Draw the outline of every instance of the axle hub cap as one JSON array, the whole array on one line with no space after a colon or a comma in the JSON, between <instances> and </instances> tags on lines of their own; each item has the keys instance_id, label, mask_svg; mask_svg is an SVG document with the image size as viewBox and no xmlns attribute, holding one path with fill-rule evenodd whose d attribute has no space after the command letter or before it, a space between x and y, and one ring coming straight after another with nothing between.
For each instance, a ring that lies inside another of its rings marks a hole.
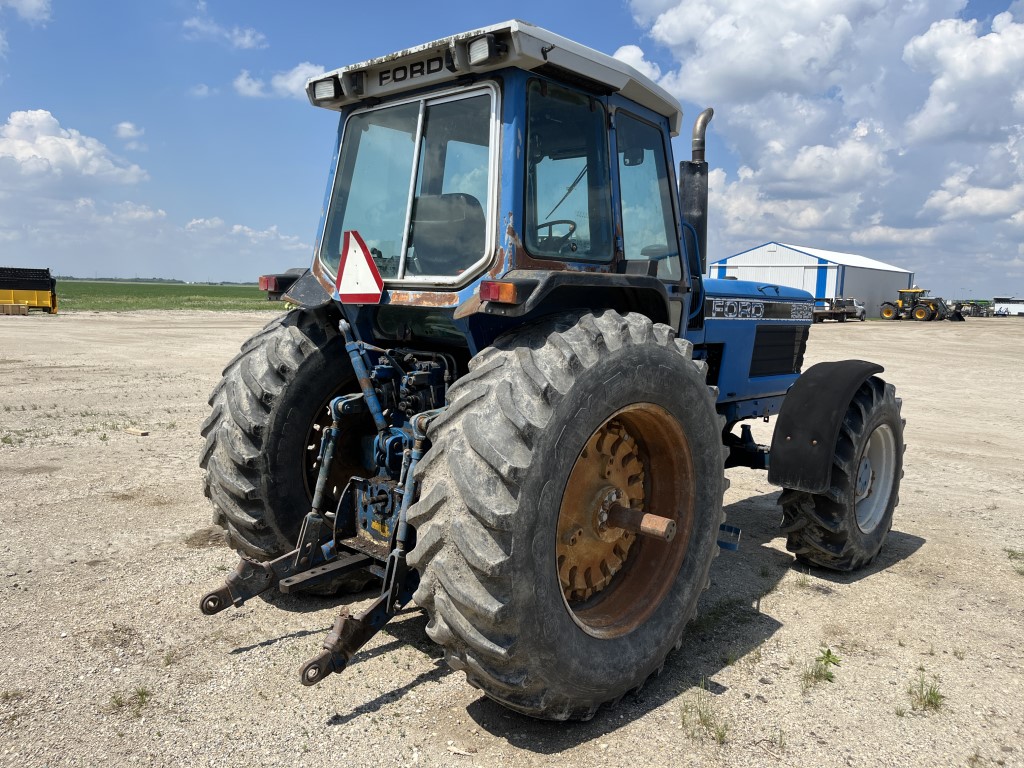
<instances>
[{"instance_id":1,"label":"axle hub cap","mask_svg":"<svg viewBox=\"0 0 1024 768\"><path fill-rule=\"evenodd\" d=\"M584 601L603 590L622 567L636 538L635 534L606 524L609 509L616 503L629 507L642 508L644 500L644 467L638 453L636 441L619 421L611 420L593 434L581 453L568 483L558 524L556 552L559 580L567 602Z\"/></svg>"}]
</instances>

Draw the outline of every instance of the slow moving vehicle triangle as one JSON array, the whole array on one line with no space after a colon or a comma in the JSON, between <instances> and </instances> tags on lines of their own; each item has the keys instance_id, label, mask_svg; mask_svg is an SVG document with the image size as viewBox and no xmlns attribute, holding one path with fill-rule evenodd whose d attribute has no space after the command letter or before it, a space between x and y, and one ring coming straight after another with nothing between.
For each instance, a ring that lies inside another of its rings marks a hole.
<instances>
[{"instance_id":1,"label":"slow moving vehicle triangle","mask_svg":"<svg viewBox=\"0 0 1024 768\"><path fill-rule=\"evenodd\" d=\"M344 232L336 286L339 302L350 304L379 304L383 291L383 282L379 272L365 243L357 231L352 230Z\"/></svg>"}]
</instances>

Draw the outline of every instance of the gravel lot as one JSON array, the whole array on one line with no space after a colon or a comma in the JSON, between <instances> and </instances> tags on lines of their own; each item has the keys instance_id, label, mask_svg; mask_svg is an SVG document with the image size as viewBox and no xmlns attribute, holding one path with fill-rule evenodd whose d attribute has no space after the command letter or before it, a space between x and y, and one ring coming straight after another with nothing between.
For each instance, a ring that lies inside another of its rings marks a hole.
<instances>
[{"instance_id":1,"label":"gravel lot","mask_svg":"<svg viewBox=\"0 0 1024 768\"><path fill-rule=\"evenodd\" d=\"M879 361L905 403L906 473L893 532L876 565L848 577L796 567L777 531L777 492L754 470L729 470L728 518L744 530L741 552L720 556L687 640L643 691L584 724L538 723L495 706L447 668L423 632L425 616L410 609L372 642L347 672L310 689L298 684L298 666L315 653L345 600L280 597L207 618L197 610L199 596L219 583L236 558L219 543L200 485L198 430L222 367L268 316L254 313L138 313L0 317L0 743L0 765L19 766L94 765L503 765L1024 766L1024 558L1024 503L1024 470L1018 445L1024 430L1024 320L973 319L965 323L844 323L813 327L808 362L857 356ZM813 679L812 666L825 647L841 660L830 681ZM939 709L920 709L911 688L939 702ZM771 425L757 424L756 435L767 442Z\"/></svg>"}]
</instances>

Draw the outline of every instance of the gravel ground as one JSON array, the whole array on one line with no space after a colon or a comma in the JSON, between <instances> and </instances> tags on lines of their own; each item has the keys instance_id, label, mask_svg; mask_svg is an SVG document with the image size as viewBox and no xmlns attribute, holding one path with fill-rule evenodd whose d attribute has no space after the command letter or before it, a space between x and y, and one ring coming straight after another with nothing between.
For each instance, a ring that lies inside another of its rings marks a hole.
<instances>
[{"instance_id":1,"label":"gravel ground","mask_svg":"<svg viewBox=\"0 0 1024 768\"><path fill-rule=\"evenodd\" d=\"M493 705L446 666L424 633L425 616L410 609L371 642L348 671L310 689L298 684L298 666L317 651L338 610L370 596L339 599L276 597L206 619L197 612L198 597L223 579L235 556L222 546L200 487L198 429L222 367L267 317L259 313L138 313L0 317L0 376L0 764L16 766L99 765L546 765L1024 766L1024 558L1024 498L1024 469L1014 446L1024 430L1021 390L1024 321L992 319L960 323L827 324L813 327L807 362L857 356L879 361L903 398L907 429L906 473L893 532L877 563L846 576L796 567L777 531L777 492L754 470L731 469L726 514L745 531L740 553L720 556L685 644L643 691L583 724L538 723ZM827 647L840 661L829 680L815 680L814 662ZM767 443L771 425L756 424L755 435Z\"/></svg>"}]
</instances>

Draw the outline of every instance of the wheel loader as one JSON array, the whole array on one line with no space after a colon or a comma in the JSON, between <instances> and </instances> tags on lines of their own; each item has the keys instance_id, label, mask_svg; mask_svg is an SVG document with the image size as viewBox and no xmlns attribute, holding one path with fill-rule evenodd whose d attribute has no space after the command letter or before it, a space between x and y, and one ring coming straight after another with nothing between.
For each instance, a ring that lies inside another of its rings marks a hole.
<instances>
[{"instance_id":1,"label":"wheel loader","mask_svg":"<svg viewBox=\"0 0 1024 768\"><path fill-rule=\"evenodd\" d=\"M942 298L930 296L927 289L912 288L897 290L898 297L895 302L886 302L881 305L880 315L883 319L892 320L911 319L919 321L942 320L963 321L965 318L960 310L949 306Z\"/></svg>"},{"instance_id":2,"label":"wheel loader","mask_svg":"<svg viewBox=\"0 0 1024 768\"><path fill-rule=\"evenodd\" d=\"M246 342L212 393L201 460L214 517L242 558L223 585L200 598L207 616L267 592L324 591L373 579L374 598L359 611L340 614L322 646L298 671L303 685L327 684L397 612L415 606L428 616L426 632L470 683L509 709L546 720L584 719L644 683L682 643L719 547L736 548L739 531L723 522L726 467L762 468L777 487L787 548L803 563L840 570L858 569L876 558L890 529L903 471L902 405L878 364L857 360L820 363L800 372L815 302L809 293L780 285L705 279L708 184L704 137L713 112L705 109L693 123L692 158L674 165L670 140L682 130L682 110L670 94L626 64L526 22L508 21L325 73L306 85L311 104L338 114L339 123L312 266L284 297L295 306ZM778 416L771 445L756 445L745 421Z\"/></svg>"}]
</instances>

